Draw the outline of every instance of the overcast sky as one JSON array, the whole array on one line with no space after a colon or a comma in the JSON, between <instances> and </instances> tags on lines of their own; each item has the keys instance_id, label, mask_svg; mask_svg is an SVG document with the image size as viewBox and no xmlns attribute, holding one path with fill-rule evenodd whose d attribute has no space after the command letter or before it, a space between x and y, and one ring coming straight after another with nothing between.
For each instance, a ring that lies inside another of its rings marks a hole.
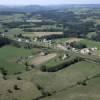
<instances>
[{"instance_id":1,"label":"overcast sky","mask_svg":"<svg viewBox=\"0 0 100 100\"><path fill-rule=\"evenodd\" d=\"M30 5L34 4L41 5L45 5L58 4L100 4L100 0L0 0L0 5Z\"/></svg>"}]
</instances>

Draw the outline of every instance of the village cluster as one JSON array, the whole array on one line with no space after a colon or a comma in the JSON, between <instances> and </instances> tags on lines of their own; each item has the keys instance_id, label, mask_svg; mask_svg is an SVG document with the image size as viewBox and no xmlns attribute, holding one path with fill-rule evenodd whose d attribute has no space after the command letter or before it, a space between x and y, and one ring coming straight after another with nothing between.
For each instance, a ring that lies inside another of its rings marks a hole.
<instances>
[{"instance_id":1,"label":"village cluster","mask_svg":"<svg viewBox=\"0 0 100 100\"><path fill-rule=\"evenodd\" d=\"M99 49L97 47L87 48L89 47L86 48L78 49L71 46L69 45L73 42L79 42L75 40L74 40L70 42L67 41L62 44L58 43L55 43L54 40L48 40L44 38L42 39L40 39L36 37L37 38L32 39L34 40L29 39L19 38L16 39L17 42L23 42L27 43L40 44L41 46L41 44L47 47L49 47L59 49L66 51L70 51L78 53L92 55L96 55L96 51ZM3 37L5 37L5 35L3 34L0 35Z\"/></svg>"},{"instance_id":2,"label":"village cluster","mask_svg":"<svg viewBox=\"0 0 100 100\"><path fill-rule=\"evenodd\" d=\"M48 40L44 38L45 39L42 39L34 38L33 42L35 43L40 42L46 45L51 47L51 46L55 47L56 48L61 49L66 51L71 50L71 51L83 54L95 55L95 52L99 49L96 47L88 48L84 48L80 49L74 48L70 46L70 42L69 45L66 41L66 43L63 43L66 45L58 44L57 44L54 46L53 41L54 40ZM26 43L30 43L30 42L27 38L25 41ZM23 40L20 38L18 38L18 41L20 42ZM73 42L74 42L74 41L73 40ZM76 41L75 40L75 42L76 42Z\"/></svg>"},{"instance_id":3,"label":"village cluster","mask_svg":"<svg viewBox=\"0 0 100 100\"><path fill-rule=\"evenodd\" d=\"M97 47L88 48L88 47L80 49L75 48L69 45L71 44L69 43L70 44L66 43L68 44L62 47L66 50L71 50L71 51L83 54L95 55L95 54L98 49Z\"/></svg>"}]
</instances>

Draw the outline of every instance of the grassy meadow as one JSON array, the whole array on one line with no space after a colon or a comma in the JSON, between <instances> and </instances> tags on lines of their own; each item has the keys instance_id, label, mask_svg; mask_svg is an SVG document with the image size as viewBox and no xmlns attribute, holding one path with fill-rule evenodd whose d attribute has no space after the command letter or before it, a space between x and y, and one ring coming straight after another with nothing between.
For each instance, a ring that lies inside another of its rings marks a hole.
<instances>
[{"instance_id":1,"label":"grassy meadow","mask_svg":"<svg viewBox=\"0 0 100 100\"><path fill-rule=\"evenodd\" d=\"M18 48L11 46L5 46L1 48L0 49L0 61L3 63L0 63L0 68L2 68L2 67L6 69L8 72L8 74L12 74L17 72L21 72L25 70L25 65L24 64L20 62L21 63L17 63L17 59L21 58L19 57L24 57L22 58L29 56L33 55L32 54L33 52L33 54L37 53L38 49L28 50L27 50L23 48Z\"/></svg>"},{"instance_id":2,"label":"grassy meadow","mask_svg":"<svg viewBox=\"0 0 100 100\"><path fill-rule=\"evenodd\" d=\"M77 83L78 82L83 80L87 78L88 77L94 76L96 74L100 73L100 69L99 71L100 68L98 64L94 63L86 62L83 61L72 65L71 66L64 69L56 72L44 73L35 74L35 77L33 77L33 82L37 83L38 84L45 89L45 90L50 92L59 91L65 88L67 88ZM60 84L57 84L58 83Z\"/></svg>"}]
</instances>

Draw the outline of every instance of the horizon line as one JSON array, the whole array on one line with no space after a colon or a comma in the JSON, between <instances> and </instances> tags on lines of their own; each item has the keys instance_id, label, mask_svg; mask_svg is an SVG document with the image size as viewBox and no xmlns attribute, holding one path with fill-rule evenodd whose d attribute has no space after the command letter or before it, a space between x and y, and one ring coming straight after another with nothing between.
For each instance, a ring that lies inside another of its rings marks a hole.
<instances>
[{"instance_id":1,"label":"horizon line","mask_svg":"<svg viewBox=\"0 0 100 100\"><path fill-rule=\"evenodd\" d=\"M54 6L58 5L56 6L65 5L100 5L100 3L69 3L67 4L10 4L12 5L6 4L0 4L0 6L35 6L33 5L38 6Z\"/></svg>"}]
</instances>

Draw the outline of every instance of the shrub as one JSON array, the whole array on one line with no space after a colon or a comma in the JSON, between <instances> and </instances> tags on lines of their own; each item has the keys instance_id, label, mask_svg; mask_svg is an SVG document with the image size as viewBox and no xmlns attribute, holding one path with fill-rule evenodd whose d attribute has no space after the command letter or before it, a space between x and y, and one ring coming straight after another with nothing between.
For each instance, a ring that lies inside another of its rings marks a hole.
<instances>
[{"instance_id":1,"label":"shrub","mask_svg":"<svg viewBox=\"0 0 100 100\"><path fill-rule=\"evenodd\" d=\"M6 90L9 92L7 93L12 93L14 92L10 89Z\"/></svg>"},{"instance_id":2,"label":"shrub","mask_svg":"<svg viewBox=\"0 0 100 100\"><path fill-rule=\"evenodd\" d=\"M29 66L27 61L26 63L25 61L25 66Z\"/></svg>"},{"instance_id":3,"label":"shrub","mask_svg":"<svg viewBox=\"0 0 100 100\"><path fill-rule=\"evenodd\" d=\"M87 47L85 44L77 42L73 42L69 45L72 46L73 48L82 49Z\"/></svg>"},{"instance_id":4,"label":"shrub","mask_svg":"<svg viewBox=\"0 0 100 100\"><path fill-rule=\"evenodd\" d=\"M78 85L81 85L86 86L87 85L86 81L80 81L82 82L77 82Z\"/></svg>"},{"instance_id":5,"label":"shrub","mask_svg":"<svg viewBox=\"0 0 100 100\"><path fill-rule=\"evenodd\" d=\"M17 75L23 73L21 72L15 72L14 75Z\"/></svg>"},{"instance_id":6,"label":"shrub","mask_svg":"<svg viewBox=\"0 0 100 100\"><path fill-rule=\"evenodd\" d=\"M32 68L34 68L36 66L32 64L31 67Z\"/></svg>"},{"instance_id":7,"label":"shrub","mask_svg":"<svg viewBox=\"0 0 100 100\"><path fill-rule=\"evenodd\" d=\"M36 84L36 86L38 89L39 90L43 90L43 89L40 85Z\"/></svg>"},{"instance_id":8,"label":"shrub","mask_svg":"<svg viewBox=\"0 0 100 100\"><path fill-rule=\"evenodd\" d=\"M42 71L55 72L62 69L66 67L68 67L72 64L74 64L78 62L83 60L84 59L77 57L73 57L75 58L72 58L58 65L50 67L49 68L45 66L42 66L41 69Z\"/></svg>"},{"instance_id":9,"label":"shrub","mask_svg":"<svg viewBox=\"0 0 100 100\"><path fill-rule=\"evenodd\" d=\"M18 76L17 75L17 80L22 80L22 78Z\"/></svg>"},{"instance_id":10,"label":"shrub","mask_svg":"<svg viewBox=\"0 0 100 100\"><path fill-rule=\"evenodd\" d=\"M7 76L3 76L3 79L6 80L7 80Z\"/></svg>"},{"instance_id":11,"label":"shrub","mask_svg":"<svg viewBox=\"0 0 100 100\"><path fill-rule=\"evenodd\" d=\"M2 68L0 68L2 75L6 76L8 73L8 71L6 69Z\"/></svg>"},{"instance_id":12,"label":"shrub","mask_svg":"<svg viewBox=\"0 0 100 100\"><path fill-rule=\"evenodd\" d=\"M27 71L30 71L32 69L28 66L27 65L25 70Z\"/></svg>"},{"instance_id":13,"label":"shrub","mask_svg":"<svg viewBox=\"0 0 100 100\"><path fill-rule=\"evenodd\" d=\"M46 66L44 65L43 64L40 68L41 71L46 72L47 70Z\"/></svg>"},{"instance_id":14,"label":"shrub","mask_svg":"<svg viewBox=\"0 0 100 100\"><path fill-rule=\"evenodd\" d=\"M14 85L14 90L19 90L21 89L17 86L19 85Z\"/></svg>"},{"instance_id":15,"label":"shrub","mask_svg":"<svg viewBox=\"0 0 100 100\"><path fill-rule=\"evenodd\" d=\"M50 92L46 91L42 91L42 94L45 98L47 96L51 96L52 94Z\"/></svg>"}]
</instances>

